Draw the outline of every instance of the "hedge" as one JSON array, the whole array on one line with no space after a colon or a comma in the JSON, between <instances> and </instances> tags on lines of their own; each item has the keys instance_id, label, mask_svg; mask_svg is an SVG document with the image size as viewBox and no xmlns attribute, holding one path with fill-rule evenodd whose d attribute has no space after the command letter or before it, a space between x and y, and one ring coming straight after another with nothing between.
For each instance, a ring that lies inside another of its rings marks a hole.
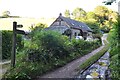
<instances>
[{"instance_id":1,"label":"hedge","mask_svg":"<svg viewBox=\"0 0 120 80\"><path fill-rule=\"evenodd\" d=\"M74 39L70 41L68 37L62 35L56 32L50 31L42 31L40 32L39 33L37 32L33 37L31 40L26 40L25 43L23 51L19 52L19 54L17 56L16 67L5 74L5 78L9 78L10 80L17 79L31 79L36 78L36 77L41 75L49 71L53 70L66 64L71 61L88 53L97 47L101 46L99 41L91 42L89 42L81 40L79 41ZM86 48L83 46L87 45ZM77 50L82 49L79 51ZM79 45L80 44L82 45Z\"/></svg>"},{"instance_id":2,"label":"hedge","mask_svg":"<svg viewBox=\"0 0 120 80\"><path fill-rule=\"evenodd\" d=\"M2 33L2 57L3 61L5 59L10 59L12 47L12 31L6 31L5 30L1 31ZM17 35L17 50L18 50L22 49L23 45L22 40L22 36L21 35Z\"/></svg>"}]
</instances>

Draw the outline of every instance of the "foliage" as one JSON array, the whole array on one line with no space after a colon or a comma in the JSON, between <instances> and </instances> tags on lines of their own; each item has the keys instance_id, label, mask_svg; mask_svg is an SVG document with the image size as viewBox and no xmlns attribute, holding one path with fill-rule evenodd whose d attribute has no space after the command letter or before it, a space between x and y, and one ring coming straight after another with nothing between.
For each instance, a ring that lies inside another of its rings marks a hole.
<instances>
[{"instance_id":1,"label":"foliage","mask_svg":"<svg viewBox=\"0 0 120 80\"><path fill-rule=\"evenodd\" d=\"M112 27L112 25L114 22L117 16L117 13L108 9L107 7L103 6L97 6L94 10L94 11L98 18L97 20L100 25L100 27L103 31L108 32L109 32L109 31Z\"/></svg>"},{"instance_id":2,"label":"foliage","mask_svg":"<svg viewBox=\"0 0 120 80\"><path fill-rule=\"evenodd\" d=\"M76 41L75 39L73 40L72 41L74 47L74 51L78 53L81 53L81 55L84 55L90 52L95 49L101 45L99 40L94 41L92 42L88 42L84 40L78 40ZM86 50L86 48L87 48L87 49Z\"/></svg>"},{"instance_id":3,"label":"foliage","mask_svg":"<svg viewBox=\"0 0 120 80\"><path fill-rule=\"evenodd\" d=\"M70 18L70 11L69 10L65 10L64 14L66 15L64 16Z\"/></svg>"},{"instance_id":4,"label":"foliage","mask_svg":"<svg viewBox=\"0 0 120 80\"><path fill-rule=\"evenodd\" d=\"M38 23L38 24L34 26L36 27L31 27L31 34L30 32L31 36L32 37L37 33L38 33L42 30L48 26L46 24Z\"/></svg>"},{"instance_id":5,"label":"foliage","mask_svg":"<svg viewBox=\"0 0 120 80\"><path fill-rule=\"evenodd\" d=\"M110 5L114 2L116 2L116 0L103 0L103 3L106 5Z\"/></svg>"},{"instance_id":6,"label":"foliage","mask_svg":"<svg viewBox=\"0 0 120 80\"><path fill-rule=\"evenodd\" d=\"M114 25L113 29L110 31L108 39L109 40L111 44L109 45L111 46L110 51L111 62L109 67L111 70L111 77L114 78L119 78L120 74L119 76L119 73L120 70L118 66L120 66L119 64L118 57L119 54L118 54L120 50L120 39L119 41L120 37L120 31L119 33L120 27L119 28L120 24L120 20L118 16L118 20Z\"/></svg>"},{"instance_id":7,"label":"foliage","mask_svg":"<svg viewBox=\"0 0 120 80\"><path fill-rule=\"evenodd\" d=\"M2 13L2 17L6 18L10 16L10 11L5 11Z\"/></svg>"},{"instance_id":8,"label":"foliage","mask_svg":"<svg viewBox=\"0 0 120 80\"><path fill-rule=\"evenodd\" d=\"M109 48L108 44L104 43L106 44L103 49L98 52L94 55L88 59L83 63L80 65L80 71L83 70L84 70L94 63L106 52L107 52L108 48Z\"/></svg>"},{"instance_id":9,"label":"foliage","mask_svg":"<svg viewBox=\"0 0 120 80\"><path fill-rule=\"evenodd\" d=\"M105 14L109 12L109 11L107 7L103 6L97 6L94 10L95 14L100 16L104 16L108 17L106 15L108 14Z\"/></svg>"},{"instance_id":10,"label":"foliage","mask_svg":"<svg viewBox=\"0 0 120 80\"><path fill-rule=\"evenodd\" d=\"M55 56L53 57L63 57L68 55L69 54L67 50L66 52L65 46L66 47L65 43L67 39L68 40L69 39L64 37L66 36L63 36L60 34L56 32L47 31L43 31L39 34L36 34L34 38L33 36L33 41L35 41L35 43L39 46L41 46L41 48L44 52L46 54L50 55L51 57ZM37 44L38 43L40 44Z\"/></svg>"},{"instance_id":11,"label":"foliage","mask_svg":"<svg viewBox=\"0 0 120 80\"><path fill-rule=\"evenodd\" d=\"M117 38L119 51L120 51L120 47L119 49L120 45L120 14L117 19L118 22L116 23L118 24L116 29L117 33Z\"/></svg>"},{"instance_id":12,"label":"foliage","mask_svg":"<svg viewBox=\"0 0 120 80\"><path fill-rule=\"evenodd\" d=\"M74 19L80 21L80 19L81 19L85 18L86 14L86 12L81 8L75 8L72 13Z\"/></svg>"},{"instance_id":13,"label":"foliage","mask_svg":"<svg viewBox=\"0 0 120 80\"><path fill-rule=\"evenodd\" d=\"M100 30L99 25L97 22L92 20L93 21L89 20L87 21L86 19L85 23L93 30L93 34L100 34Z\"/></svg>"},{"instance_id":14,"label":"foliage","mask_svg":"<svg viewBox=\"0 0 120 80\"><path fill-rule=\"evenodd\" d=\"M88 19L96 19L97 17L97 16L94 12L90 11L92 12L87 12L87 16L86 14L87 18Z\"/></svg>"},{"instance_id":15,"label":"foliage","mask_svg":"<svg viewBox=\"0 0 120 80\"><path fill-rule=\"evenodd\" d=\"M87 24L88 24L89 27L93 28L93 30L95 33L99 31L99 29L103 31L108 33L110 30L111 28L112 30L113 24L116 20L118 15L118 13L116 12L111 10L104 6L98 6L93 10L95 11L87 12L81 8L77 7L79 8L75 8L72 12L72 15L70 15L71 17L72 18L78 21L85 22ZM67 14L69 10L65 11L65 14L67 11Z\"/></svg>"},{"instance_id":16,"label":"foliage","mask_svg":"<svg viewBox=\"0 0 120 80\"><path fill-rule=\"evenodd\" d=\"M103 31L104 33L108 33L110 30L111 29L107 26L105 25L100 28L102 32Z\"/></svg>"},{"instance_id":17,"label":"foliage","mask_svg":"<svg viewBox=\"0 0 120 80\"><path fill-rule=\"evenodd\" d=\"M97 39L101 42L103 41L101 39L102 35L103 34L92 34L93 38L96 39Z\"/></svg>"},{"instance_id":18,"label":"foliage","mask_svg":"<svg viewBox=\"0 0 120 80\"><path fill-rule=\"evenodd\" d=\"M108 39L110 43L113 43L109 45L111 46L111 49L110 53L112 57L114 55L112 54L117 54L117 50L118 38L118 30L117 32L118 23L115 23L113 27L113 28L109 33Z\"/></svg>"},{"instance_id":19,"label":"foliage","mask_svg":"<svg viewBox=\"0 0 120 80\"><path fill-rule=\"evenodd\" d=\"M109 68L111 69L111 77L114 78L119 78L119 74L120 76L119 71L119 67L118 54L115 54L115 55L111 57L111 60Z\"/></svg>"},{"instance_id":20,"label":"foliage","mask_svg":"<svg viewBox=\"0 0 120 80\"><path fill-rule=\"evenodd\" d=\"M120 66L119 60L118 60L120 55L118 54L120 51L120 15L118 15L117 21L115 27L113 27L113 30L109 33L109 37L108 40L113 44L109 44L111 45L111 52L110 50L111 55L110 53L111 58L110 69L112 70L111 75L111 76L114 80L114 78L120 79L119 76L120 76L119 72L120 74L120 68L117 66ZM108 5L112 5L110 4L114 2L117 0L113 0L113 1L109 3L107 2L105 2L107 6Z\"/></svg>"},{"instance_id":21,"label":"foliage","mask_svg":"<svg viewBox=\"0 0 120 80\"><path fill-rule=\"evenodd\" d=\"M25 43L23 51L18 53L17 58L17 62L16 67L12 69L8 72L5 74L5 78L8 78L12 80L15 79L25 79L23 78L32 79L37 77L35 76L40 76L41 74L46 73L46 72L57 68L66 64L74 59L75 59L84 55L96 48L99 47L99 41L94 42L90 42L75 40L69 41L69 38L66 36L64 36L57 32L49 31L45 31L43 30L38 33L37 31L36 33L31 40L26 40ZM87 51L86 49L87 47Z\"/></svg>"},{"instance_id":22,"label":"foliage","mask_svg":"<svg viewBox=\"0 0 120 80\"><path fill-rule=\"evenodd\" d=\"M2 59L9 59L11 54L12 46L12 31L2 31ZM23 48L22 37L21 35L17 35L17 51L21 50Z\"/></svg>"}]
</instances>

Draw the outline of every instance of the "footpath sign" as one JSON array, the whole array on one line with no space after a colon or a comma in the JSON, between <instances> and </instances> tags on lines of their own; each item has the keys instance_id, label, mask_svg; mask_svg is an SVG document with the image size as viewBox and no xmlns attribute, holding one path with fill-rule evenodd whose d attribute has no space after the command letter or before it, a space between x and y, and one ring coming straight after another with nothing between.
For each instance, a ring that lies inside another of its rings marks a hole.
<instances>
[{"instance_id":1,"label":"footpath sign","mask_svg":"<svg viewBox=\"0 0 120 80\"><path fill-rule=\"evenodd\" d=\"M11 60L11 67L15 67L15 63L16 53L16 42L17 44L16 38L17 34L21 34L25 35L25 32L23 30L19 30L16 28L22 28L24 26L22 25L17 25L17 22L13 22L13 41L12 39L13 43L12 41L12 47Z\"/></svg>"}]
</instances>

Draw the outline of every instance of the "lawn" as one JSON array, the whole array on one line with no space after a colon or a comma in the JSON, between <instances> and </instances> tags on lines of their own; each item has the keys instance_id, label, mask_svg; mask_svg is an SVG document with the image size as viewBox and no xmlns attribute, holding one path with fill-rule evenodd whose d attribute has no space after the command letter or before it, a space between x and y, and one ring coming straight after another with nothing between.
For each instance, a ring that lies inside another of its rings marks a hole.
<instances>
[{"instance_id":1,"label":"lawn","mask_svg":"<svg viewBox=\"0 0 120 80\"><path fill-rule=\"evenodd\" d=\"M48 19L42 18L1 18L0 21L1 25L0 23L0 30L12 30L13 23L15 20L18 24L22 24L23 26L22 30L28 31L31 29L28 27L31 27L31 25L35 25L39 23L43 23L48 25L48 26L55 20L52 18Z\"/></svg>"}]
</instances>

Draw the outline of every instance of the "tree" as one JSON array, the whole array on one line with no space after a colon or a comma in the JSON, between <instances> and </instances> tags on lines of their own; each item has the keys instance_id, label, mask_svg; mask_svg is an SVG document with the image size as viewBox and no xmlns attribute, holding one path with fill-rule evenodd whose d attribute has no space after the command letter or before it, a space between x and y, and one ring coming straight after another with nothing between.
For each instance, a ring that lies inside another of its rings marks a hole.
<instances>
[{"instance_id":1,"label":"tree","mask_svg":"<svg viewBox=\"0 0 120 80\"><path fill-rule=\"evenodd\" d=\"M95 14L103 18L109 17L108 16L109 11L107 7L103 6L97 6L94 10Z\"/></svg>"},{"instance_id":2,"label":"tree","mask_svg":"<svg viewBox=\"0 0 120 80\"><path fill-rule=\"evenodd\" d=\"M72 15L75 20L77 20L84 19L86 15L86 12L81 8L77 8L73 10Z\"/></svg>"},{"instance_id":3,"label":"tree","mask_svg":"<svg viewBox=\"0 0 120 80\"><path fill-rule=\"evenodd\" d=\"M37 31L39 34L39 32L47 27L47 25L42 23L39 23L34 26L36 27L31 26L31 36L32 38L35 34L36 36Z\"/></svg>"},{"instance_id":4,"label":"tree","mask_svg":"<svg viewBox=\"0 0 120 80\"><path fill-rule=\"evenodd\" d=\"M110 5L114 2L116 2L116 0L105 0L102 2L106 4L104 5Z\"/></svg>"},{"instance_id":5,"label":"tree","mask_svg":"<svg viewBox=\"0 0 120 80\"><path fill-rule=\"evenodd\" d=\"M114 11L110 10L109 11L109 21L111 18L113 22L116 22L117 21L118 13Z\"/></svg>"},{"instance_id":6,"label":"tree","mask_svg":"<svg viewBox=\"0 0 120 80\"><path fill-rule=\"evenodd\" d=\"M70 18L70 11L69 10L65 10L64 14L65 16L66 17Z\"/></svg>"},{"instance_id":7,"label":"tree","mask_svg":"<svg viewBox=\"0 0 120 80\"><path fill-rule=\"evenodd\" d=\"M100 34L99 24L95 21L87 20L84 22L93 30L93 34Z\"/></svg>"},{"instance_id":8,"label":"tree","mask_svg":"<svg viewBox=\"0 0 120 80\"><path fill-rule=\"evenodd\" d=\"M92 20L90 19L95 20L97 19L97 15L93 12L87 12L87 16L86 14L87 18L87 19Z\"/></svg>"},{"instance_id":9,"label":"tree","mask_svg":"<svg viewBox=\"0 0 120 80\"><path fill-rule=\"evenodd\" d=\"M97 6L94 10L94 12L98 18L97 17L97 22L98 22L101 29L105 31L109 32L109 31L112 27L112 25L115 21L117 17L117 13L111 10L104 6Z\"/></svg>"},{"instance_id":10,"label":"tree","mask_svg":"<svg viewBox=\"0 0 120 80\"><path fill-rule=\"evenodd\" d=\"M2 16L6 18L10 16L10 11L4 11L2 14Z\"/></svg>"}]
</instances>

